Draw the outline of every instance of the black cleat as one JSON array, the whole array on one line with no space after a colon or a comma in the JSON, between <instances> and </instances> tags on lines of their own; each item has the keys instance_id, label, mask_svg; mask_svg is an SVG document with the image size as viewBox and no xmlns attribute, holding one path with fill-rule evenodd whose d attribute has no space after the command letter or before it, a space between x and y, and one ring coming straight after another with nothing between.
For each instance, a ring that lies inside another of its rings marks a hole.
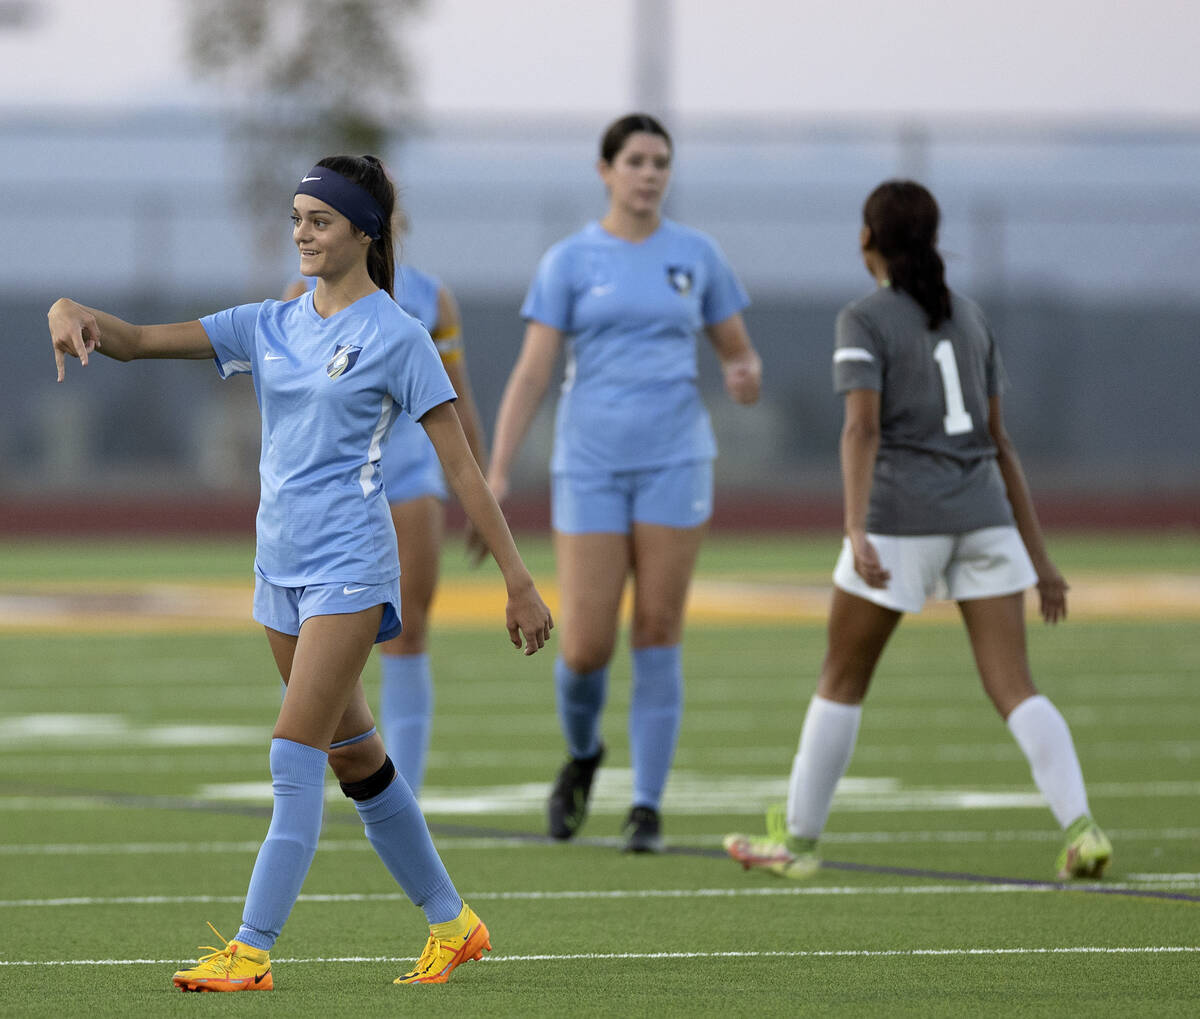
<instances>
[{"instance_id":1,"label":"black cleat","mask_svg":"<svg viewBox=\"0 0 1200 1019\"><path fill-rule=\"evenodd\" d=\"M663 847L660 818L658 812L652 808L643 806L636 806L631 809L623 828L626 839L624 851L642 853L656 853L661 851Z\"/></svg>"},{"instance_id":2,"label":"black cleat","mask_svg":"<svg viewBox=\"0 0 1200 1019\"><path fill-rule=\"evenodd\" d=\"M605 754L605 749L602 744L596 754L589 758L570 758L558 773L548 800L548 826L550 836L556 839L565 840L572 838L582 825L587 815L588 802L595 773Z\"/></svg>"}]
</instances>

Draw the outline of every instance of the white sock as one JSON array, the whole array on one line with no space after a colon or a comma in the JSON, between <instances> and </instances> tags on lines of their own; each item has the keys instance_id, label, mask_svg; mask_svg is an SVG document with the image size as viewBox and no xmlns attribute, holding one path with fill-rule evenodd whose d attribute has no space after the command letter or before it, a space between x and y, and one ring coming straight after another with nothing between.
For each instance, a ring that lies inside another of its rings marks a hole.
<instances>
[{"instance_id":1,"label":"white sock","mask_svg":"<svg viewBox=\"0 0 1200 1019\"><path fill-rule=\"evenodd\" d=\"M849 705L836 702L814 695L808 707L790 777L787 810L787 823L790 834L799 838L818 838L824 828L837 784L847 768L854 748L862 710L860 705Z\"/></svg>"},{"instance_id":2,"label":"white sock","mask_svg":"<svg viewBox=\"0 0 1200 1019\"><path fill-rule=\"evenodd\" d=\"M1035 695L1021 702L1008 716L1007 725L1029 762L1035 783L1044 796L1058 823L1064 829L1081 815L1090 815L1089 807L1081 770L1068 726L1062 715L1044 695Z\"/></svg>"}]
</instances>

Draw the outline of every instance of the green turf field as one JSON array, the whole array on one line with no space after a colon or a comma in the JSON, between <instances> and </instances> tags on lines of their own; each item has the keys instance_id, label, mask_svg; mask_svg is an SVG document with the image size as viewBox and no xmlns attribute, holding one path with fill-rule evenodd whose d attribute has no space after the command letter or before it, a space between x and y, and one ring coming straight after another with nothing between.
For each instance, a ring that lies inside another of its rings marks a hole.
<instances>
[{"instance_id":1,"label":"green turf field","mask_svg":"<svg viewBox=\"0 0 1200 1019\"><path fill-rule=\"evenodd\" d=\"M550 653L525 659L507 646L499 603L494 624L436 628L432 649L439 700L424 806L452 877L492 930L493 952L439 988L391 985L424 944L425 927L368 847L353 809L331 791L321 849L273 958L276 990L264 995L179 995L169 976L214 941L204 921L233 936L251 866L270 813L267 743L279 693L264 639L250 623L215 632L45 629L31 615L67 590L101 603L113 582L159 583L244 584L253 552L247 543L0 542L0 1010L10 1016L331 1015L1195 1015L1200 999L1200 606L1193 586L1200 549L1196 536L1051 536L1052 552L1081 593L1098 577L1129 590L1129 618L1112 610L1029 631L1035 678L1071 722L1095 814L1115 843L1115 863L1102 884L1060 888L1050 880L1059 837L1017 748L979 690L963 631L951 621L902 626L885 656L864 714L857 752L831 814L821 874L803 885L742 871L719 851L723 832L761 828L763 809L782 798L800 724L824 649L820 621L694 623L684 644L688 708L664 811L667 854L630 858L615 849L630 784L625 724L630 666L623 642L614 664L606 730L610 753L583 838L569 846L542 839L544 794L562 755L553 706ZM772 539L713 538L704 551L700 579L824 584L837 539L821 536ZM1175 579L1181 610L1160 619L1139 610L1144 578ZM522 542L535 575L548 581L553 569L544 542ZM457 548L447 549L446 588L468 576Z\"/></svg>"}]
</instances>

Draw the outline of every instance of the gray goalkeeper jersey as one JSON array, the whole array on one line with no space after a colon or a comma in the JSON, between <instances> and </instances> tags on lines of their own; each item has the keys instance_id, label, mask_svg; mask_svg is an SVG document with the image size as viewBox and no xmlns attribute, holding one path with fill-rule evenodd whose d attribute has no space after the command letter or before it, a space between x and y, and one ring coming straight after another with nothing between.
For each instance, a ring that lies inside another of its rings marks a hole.
<instances>
[{"instance_id":1,"label":"gray goalkeeper jersey","mask_svg":"<svg viewBox=\"0 0 1200 1019\"><path fill-rule=\"evenodd\" d=\"M881 395L881 440L873 475L867 522L869 532L893 535L955 534L1014 522L988 426L989 397L1002 392L1003 371L997 346L977 304L952 293L952 317L931 331L924 310L908 295L883 286L873 293L845 307L837 318L833 370L835 392L842 394L855 389L877 390Z\"/></svg>"}]
</instances>

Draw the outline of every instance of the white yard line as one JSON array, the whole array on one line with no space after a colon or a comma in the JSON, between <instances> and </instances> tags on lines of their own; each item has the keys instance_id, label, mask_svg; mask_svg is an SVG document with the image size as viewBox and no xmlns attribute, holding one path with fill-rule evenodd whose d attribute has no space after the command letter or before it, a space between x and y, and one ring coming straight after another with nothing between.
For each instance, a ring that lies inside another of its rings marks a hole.
<instances>
[{"instance_id":1,"label":"white yard line","mask_svg":"<svg viewBox=\"0 0 1200 1019\"><path fill-rule=\"evenodd\" d=\"M568 890L553 891L469 892L463 896L471 901L611 901L631 899L684 899L826 897L857 897L922 895L955 896L960 895L1049 893L1061 890L1053 884L957 883L950 885L928 884L877 886L849 886L777 885L736 888L682 889ZM211 895L165 896L144 895L103 897L87 896L51 898L0 900L0 909L34 908L39 909L139 905L189 905L242 904L245 895ZM300 894L298 902L331 904L409 902L402 892L374 893ZM1080 884L1072 886L1073 890L1084 891L1092 887L1116 892L1125 886L1107 883L1094 885Z\"/></svg>"},{"instance_id":2,"label":"white yard line","mask_svg":"<svg viewBox=\"0 0 1200 1019\"><path fill-rule=\"evenodd\" d=\"M990 956L1055 955L1096 954L1100 955L1183 954L1200 953L1200 946L1184 945L1180 946L1084 946L1050 947L870 949L801 950L626 953L586 953L519 955L485 955L481 961L495 964L529 962L620 961L636 960L655 961L672 961L698 959L809 958L971 957ZM0 960L0 967L55 967L80 966L177 965L179 959L67 959L63 960ZM353 956L349 957L281 957L271 960L277 964L351 964L374 963L401 964L411 962L414 956Z\"/></svg>"}]
</instances>

